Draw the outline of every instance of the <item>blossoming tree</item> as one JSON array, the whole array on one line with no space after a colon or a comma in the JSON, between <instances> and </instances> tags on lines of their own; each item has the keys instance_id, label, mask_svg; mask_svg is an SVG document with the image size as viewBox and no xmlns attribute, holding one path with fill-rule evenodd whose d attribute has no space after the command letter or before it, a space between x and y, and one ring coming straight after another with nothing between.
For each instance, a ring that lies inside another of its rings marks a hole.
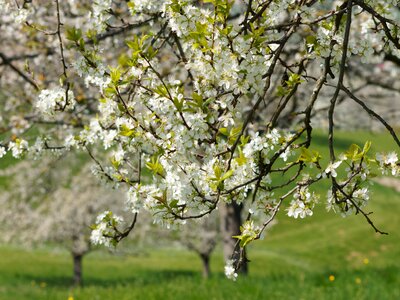
<instances>
[{"instance_id":1,"label":"blossoming tree","mask_svg":"<svg viewBox=\"0 0 400 300\"><path fill-rule=\"evenodd\" d=\"M78 162L72 158L54 159L45 158L38 162L24 161L1 171L0 176L6 176L12 180L12 186L2 191L0 198L2 209L0 214L1 230L1 242L11 242L31 246L46 242L55 243L66 247L71 253L73 260L73 281L75 285L82 285L82 261L84 256L93 249L90 243L91 232L90 227L95 221L96 215L107 209L116 209L119 213L121 204L121 192L110 190L103 187L92 177L86 175L90 170L87 165L81 169L76 170Z\"/></svg>"},{"instance_id":2,"label":"blossoming tree","mask_svg":"<svg viewBox=\"0 0 400 300\"><path fill-rule=\"evenodd\" d=\"M399 27L399 3L395 0L372 1L368 0L319 1L313 0L209 0L51 1L2 1L2 32L6 33L0 54L2 65L12 75L1 79L7 101L4 110L18 112L3 117L4 128L12 132L4 141L0 149L1 156L8 151L18 158L26 152L63 151L73 148L87 150L98 166L96 173L117 185L128 185L127 204L132 214L132 221L126 226L116 215L104 214L99 218L93 236L97 243L114 244L129 234L141 209L151 211L156 222L168 226L184 224L187 219L202 218L218 208L229 237L231 257L225 270L228 277L236 278L236 272L246 261L244 247L259 238L285 201L289 204L288 215L295 218L311 216L319 198L312 186L325 179L332 183L326 198L327 208L343 215L358 213L379 233L365 208L369 199L368 184L373 165L394 175L400 175L399 160L395 153L369 156L370 142L361 147L353 144L344 154L335 152L335 124L338 104L351 100L365 113L377 119L400 146L395 130L369 104L371 99L359 97L349 65L353 63L372 67L390 60L395 68L400 56ZM322 113L328 124L327 144L330 163L323 166L320 153L310 148L314 123ZM239 233L237 223L230 217L242 202L251 207ZM38 138L33 142L25 132L35 126ZM261 221L253 221L253 215L262 215ZM98 158L101 152L108 154L108 159Z\"/></svg>"}]
</instances>

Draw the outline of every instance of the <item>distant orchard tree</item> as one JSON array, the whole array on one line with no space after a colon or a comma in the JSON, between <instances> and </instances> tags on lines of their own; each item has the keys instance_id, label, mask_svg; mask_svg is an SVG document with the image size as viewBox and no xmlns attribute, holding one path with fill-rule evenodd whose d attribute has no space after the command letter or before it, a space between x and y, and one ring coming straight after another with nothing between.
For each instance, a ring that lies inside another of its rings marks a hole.
<instances>
[{"instance_id":1,"label":"distant orchard tree","mask_svg":"<svg viewBox=\"0 0 400 300\"><path fill-rule=\"evenodd\" d=\"M0 172L2 176L8 176L12 181L12 186L7 187L7 191L3 191L0 197L2 210L0 214L1 230L1 241L33 246L46 242L56 243L65 246L71 253L73 260L73 281L75 285L82 285L82 259L92 248L90 242L91 231L90 226L94 223L97 215L107 209L118 209L122 193L104 188L92 177L87 174L91 172L88 166L73 171L66 166L71 167L71 159L46 159L37 163L25 161Z\"/></svg>"},{"instance_id":2,"label":"distant orchard tree","mask_svg":"<svg viewBox=\"0 0 400 300\"><path fill-rule=\"evenodd\" d=\"M370 143L351 146L344 154L335 152L335 130L338 125L337 106L344 101L357 103L361 114L367 114L379 120L400 147L400 142L394 129L369 104L371 99L359 96L358 74L378 65L390 64L394 70L400 65L399 3L395 0L344 0L340 1L292 0L239 1L227 0L31 1L1 1L1 86L6 100L2 105L2 127L6 133L0 150L1 156L8 152L18 158L29 152L83 150L89 153L98 166L97 174L120 186L128 186L127 206L132 213L132 221L125 226L116 215L109 213L100 215L92 235L96 243L115 244L130 233L141 210L150 211L156 223L168 226L183 224L187 219L203 218L218 208L224 230L222 239L231 253L225 269L227 277L235 279L238 271L247 262L244 247L259 238L286 201L288 216L298 218L310 217L320 197L312 187L322 181L331 182L324 201L328 209L343 215L360 214L379 233L365 208L370 197L368 183L375 165L383 172L400 175L399 159L396 153L382 153L373 158L369 153ZM320 153L310 148L313 136L313 128L322 118L328 129L329 163L322 163ZM250 211L237 213L243 203L251 207ZM355 64L363 67L355 74L350 67ZM380 82L383 90L392 87ZM255 221L253 215L264 216Z\"/></svg>"},{"instance_id":3,"label":"distant orchard tree","mask_svg":"<svg viewBox=\"0 0 400 300\"><path fill-rule=\"evenodd\" d=\"M199 257L202 263L202 274L204 278L209 278L211 273L210 264L211 256L215 248L220 234L218 220L217 216L214 214L209 214L211 215L199 220L191 220L186 224L179 229L178 235L180 243L185 246L190 250L195 252Z\"/></svg>"}]
</instances>

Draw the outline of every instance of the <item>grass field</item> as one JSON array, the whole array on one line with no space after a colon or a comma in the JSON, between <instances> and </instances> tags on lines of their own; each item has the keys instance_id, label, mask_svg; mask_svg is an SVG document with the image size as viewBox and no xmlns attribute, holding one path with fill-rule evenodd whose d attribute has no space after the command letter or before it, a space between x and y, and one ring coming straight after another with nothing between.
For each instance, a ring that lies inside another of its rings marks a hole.
<instances>
[{"instance_id":1,"label":"grass field","mask_svg":"<svg viewBox=\"0 0 400 300\"><path fill-rule=\"evenodd\" d=\"M376 184L373 188L373 194L368 210L373 211L372 219L380 229L389 232L388 236L377 235L361 216L354 216L344 219L338 215L326 212L323 203L317 208L313 217L303 220L289 219L282 210L278 215L278 224L268 231L264 240L256 242L249 248L250 268L250 275L246 277L239 277L236 282L228 281L223 275L222 257L219 248L212 259L212 277L208 280L202 279L200 261L194 254L181 249L149 249L145 254L135 255L111 255L104 251L98 251L88 255L84 261L84 288L71 289L72 260L67 252L51 249L40 249L31 251L9 246L0 247L0 300L23 299L210 299L395 299L400 299L400 195L393 190ZM374 141L374 150L384 150L395 149L390 140L382 135L373 135L363 132L356 133L341 133L336 147L344 149L352 142L359 142L368 139ZM327 140L320 134L315 141L315 148L322 148ZM318 189L322 191L328 186L321 184Z\"/></svg>"}]
</instances>

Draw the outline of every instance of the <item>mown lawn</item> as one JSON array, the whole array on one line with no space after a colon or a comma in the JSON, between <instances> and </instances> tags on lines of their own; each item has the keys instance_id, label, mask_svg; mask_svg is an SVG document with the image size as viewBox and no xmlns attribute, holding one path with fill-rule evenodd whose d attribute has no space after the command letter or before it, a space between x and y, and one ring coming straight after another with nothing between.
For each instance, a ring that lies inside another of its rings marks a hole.
<instances>
[{"instance_id":1,"label":"mown lawn","mask_svg":"<svg viewBox=\"0 0 400 300\"><path fill-rule=\"evenodd\" d=\"M220 250L213 256L212 263L213 276L208 280L202 279L200 273L200 262L194 254L182 249L149 249L145 254L135 255L111 255L102 250L90 254L84 261L84 288L72 289L70 285L71 281L72 261L67 252L45 249L30 251L6 246L0 247L0 299L74 299L344 299L400 299L400 194L377 184L373 188L373 193L368 210L375 213L370 217L380 229L390 233L386 236L376 234L360 215L345 218L325 211L323 198L313 217L303 220L288 219L283 209L278 215L278 223L267 232L264 240L256 242L249 248L250 272L249 277L239 277L236 282L228 281L223 275L223 266ZM395 149L390 140L382 135L373 135L363 132L356 133L340 133L337 145L338 150L347 148L350 143L369 139L374 141L374 150L384 150ZM322 149L327 141L321 133L316 140L314 147ZM325 194L327 183L322 183L316 188Z\"/></svg>"},{"instance_id":2,"label":"mown lawn","mask_svg":"<svg viewBox=\"0 0 400 300\"><path fill-rule=\"evenodd\" d=\"M343 251L340 247L321 247L308 251L316 253L315 258L311 254L305 255L298 251L302 241L298 240L278 251L274 248L263 251L255 251L251 252L252 264L251 276L241 277L235 282L227 281L220 272L215 272L210 280L203 280L199 274L199 264L194 256L184 251L171 251L154 252L146 257L113 257L99 253L89 256L85 262L85 287L78 289L70 289L70 262L68 254L37 251L32 253L8 248L1 250L2 258L0 266L0 299L67 299L71 296L75 299L400 299L400 287L399 265L395 263L395 255L390 256L392 250L377 250L375 255L373 248ZM221 268L220 257L215 257L213 264L214 269ZM336 276L334 281L328 280L331 275ZM335 256L330 257L330 252L336 252ZM323 257L329 260L322 261Z\"/></svg>"}]
</instances>

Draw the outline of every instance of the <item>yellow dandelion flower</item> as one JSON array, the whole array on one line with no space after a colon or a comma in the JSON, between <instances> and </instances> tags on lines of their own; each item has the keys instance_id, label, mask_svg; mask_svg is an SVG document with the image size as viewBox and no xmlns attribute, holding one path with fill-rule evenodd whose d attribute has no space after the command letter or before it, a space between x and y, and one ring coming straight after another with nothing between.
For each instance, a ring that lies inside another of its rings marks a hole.
<instances>
[{"instance_id":1,"label":"yellow dandelion flower","mask_svg":"<svg viewBox=\"0 0 400 300\"><path fill-rule=\"evenodd\" d=\"M358 278L358 276L355 280L356 284L361 284L362 282L361 278Z\"/></svg>"},{"instance_id":2,"label":"yellow dandelion flower","mask_svg":"<svg viewBox=\"0 0 400 300\"><path fill-rule=\"evenodd\" d=\"M73 296L69 296L67 300L74 300Z\"/></svg>"},{"instance_id":3,"label":"yellow dandelion flower","mask_svg":"<svg viewBox=\"0 0 400 300\"><path fill-rule=\"evenodd\" d=\"M333 282L335 280L335 276L334 275L330 275L329 277L329 281Z\"/></svg>"},{"instance_id":4,"label":"yellow dandelion flower","mask_svg":"<svg viewBox=\"0 0 400 300\"><path fill-rule=\"evenodd\" d=\"M365 265L369 264L369 259L368 258L364 258L363 261L363 262Z\"/></svg>"}]
</instances>

